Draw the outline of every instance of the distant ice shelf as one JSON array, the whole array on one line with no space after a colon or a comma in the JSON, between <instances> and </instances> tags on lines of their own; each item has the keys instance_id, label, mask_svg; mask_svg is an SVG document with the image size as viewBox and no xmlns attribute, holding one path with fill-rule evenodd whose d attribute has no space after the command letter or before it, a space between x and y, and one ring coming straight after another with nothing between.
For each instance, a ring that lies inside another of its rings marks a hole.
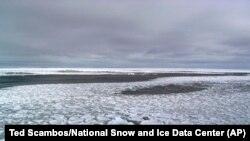
<instances>
[{"instance_id":1,"label":"distant ice shelf","mask_svg":"<svg viewBox=\"0 0 250 141\"><path fill-rule=\"evenodd\" d=\"M124 74L145 73L205 73L203 74L210 73L208 74L215 73L236 72L249 73L250 73L250 70L242 70L222 69L203 69L183 68L0 68L0 76L27 75L44 75L53 74L57 75L61 74L74 75L85 75L112 74Z\"/></svg>"}]
</instances>

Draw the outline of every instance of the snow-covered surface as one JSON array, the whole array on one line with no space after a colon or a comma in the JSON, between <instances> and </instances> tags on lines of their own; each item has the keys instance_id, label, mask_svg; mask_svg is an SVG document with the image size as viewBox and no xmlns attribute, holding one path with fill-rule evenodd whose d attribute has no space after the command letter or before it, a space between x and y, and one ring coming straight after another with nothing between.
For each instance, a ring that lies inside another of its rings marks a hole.
<instances>
[{"instance_id":1,"label":"snow-covered surface","mask_svg":"<svg viewBox=\"0 0 250 141\"><path fill-rule=\"evenodd\" d=\"M165 68L9 68L1 69L0 67L0 76L19 75L38 75L57 74L55 75L62 74L77 75L82 74L80 75L97 74L125 74L144 73L179 73L183 72L188 73L215 73L234 72L249 72L250 74L250 70L235 70L215 69L197 69L177 68L173 69Z\"/></svg>"},{"instance_id":2,"label":"snow-covered surface","mask_svg":"<svg viewBox=\"0 0 250 141\"><path fill-rule=\"evenodd\" d=\"M4 124L250 124L250 76L220 76L214 77L182 77L160 78L154 80L143 82L117 83L61 84L51 84L11 87L9 88L0 89L0 140L3 135L3 130ZM201 91L186 93L162 95L121 95L121 91L128 89L134 89L159 85L175 84L190 85L193 83L199 83L208 85L208 89Z\"/></svg>"}]
</instances>

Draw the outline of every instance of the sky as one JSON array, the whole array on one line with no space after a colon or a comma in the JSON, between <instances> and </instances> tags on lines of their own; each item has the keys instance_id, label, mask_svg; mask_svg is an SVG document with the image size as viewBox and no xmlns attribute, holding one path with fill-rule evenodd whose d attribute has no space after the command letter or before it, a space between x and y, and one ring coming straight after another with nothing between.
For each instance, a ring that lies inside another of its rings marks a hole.
<instances>
[{"instance_id":1,"label":"sky","mask_svg":"<svg viewBox=\"0 0 250 141\"><path fill-rule=\"evenodd\" d=\"M250 0L38 0L0 0L0 67L98 67L139 68L143 67L150 68L209 68L250 69Z\"/></svg>"}]
</instances>

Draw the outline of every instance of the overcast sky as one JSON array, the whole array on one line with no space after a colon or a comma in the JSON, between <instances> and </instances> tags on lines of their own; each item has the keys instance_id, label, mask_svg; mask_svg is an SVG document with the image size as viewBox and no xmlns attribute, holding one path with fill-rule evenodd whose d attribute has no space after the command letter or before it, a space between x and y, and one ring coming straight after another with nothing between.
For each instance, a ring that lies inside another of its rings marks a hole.
<instances>
[{"instance_id":1,"label":"overcast sky","mask_svg":"<svg viewBox=\"0 0 250 141\"><path fill-rule=\"evenodd\" d=\"M0 67L160 67L177 68L175 67L194 68L221 68L244 69L250 69L250 0L38 0L0 0Z\"/></svg>"}]
</instances>

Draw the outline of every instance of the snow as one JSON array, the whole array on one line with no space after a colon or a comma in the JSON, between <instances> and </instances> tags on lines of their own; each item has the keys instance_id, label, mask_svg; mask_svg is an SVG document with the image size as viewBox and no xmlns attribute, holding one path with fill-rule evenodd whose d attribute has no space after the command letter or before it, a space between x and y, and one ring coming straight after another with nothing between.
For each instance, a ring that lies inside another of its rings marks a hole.
<instances>
[{"instance_id":1,"label":"snow","mask_svg":"<svg viewBox=\"0 0 250 141\"><path fill-rule=\"evenodd\" d=\"M250 76L211 76L209 77L179 77L159 78L154 80L143 82L117 83L61 84L50 84L12 87L8 88L0 89L0 139L5 124L250 124ZM208 85L208 89L201 91L186 93L162 95L124 95L120 94L122 90L140 88L160 85L175 84L190 85L193 83L199 83Z\"/></svg>"}]
</instances>

